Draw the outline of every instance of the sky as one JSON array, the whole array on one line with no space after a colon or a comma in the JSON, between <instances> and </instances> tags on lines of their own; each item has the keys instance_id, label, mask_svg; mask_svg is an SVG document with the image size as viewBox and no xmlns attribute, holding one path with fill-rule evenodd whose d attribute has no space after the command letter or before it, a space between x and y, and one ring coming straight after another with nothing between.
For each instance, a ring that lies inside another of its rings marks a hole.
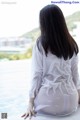
<instances>
[{"instance_id":1,"label":"sky","mask_svg":"<svg viewBox=\"0 0 80 120\"><path fill-rule=\"evenodd\" d=\"M35 28L39 27L39 12L41 9L42 8L48 4L52 4L51 3L52 0L4 0L0 0L0 37L17 37L23 35L25 33L30 31ZM64 16L67 16L79 10L80 12L80 4L65 4L67 3L63 4L58 4L60 3L56 4L60 7L63 12ZM54 1L62 1L60 0L53 0ZM77 1L79 0L75 0L73 1ZM71 0L67 0L69 1Z\"/></svg>"}]
</instances>

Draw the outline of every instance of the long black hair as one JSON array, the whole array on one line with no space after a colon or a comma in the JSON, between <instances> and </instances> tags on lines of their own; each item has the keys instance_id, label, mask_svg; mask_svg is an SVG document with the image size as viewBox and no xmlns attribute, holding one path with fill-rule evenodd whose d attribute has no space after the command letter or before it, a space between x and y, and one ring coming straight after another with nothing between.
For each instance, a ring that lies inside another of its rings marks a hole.
<instances>
[{"instance_id":1,"label":"long black hair","mask_svg":"<svg viewBox=\"0 0 80 120\"><path fill-rule=\"evenodd\" d=\"M79 51L78 46L74 39L73 38L70 34L67 27L64 16L61 10L57 5L51 4L52 5L48 5L41 9L40 11L39 18L40 22L40 26L41 34L39 38L40 38L37 42L37 46L40 41L44 49L46 55L46 57L49 50L52 54L54 54L58 57L61 58L62 56L65 60L69 57L70 59L73 55L75 51L76 56ZM38 47L39 49L39 46Z\"/></svg>"}]
</instances>

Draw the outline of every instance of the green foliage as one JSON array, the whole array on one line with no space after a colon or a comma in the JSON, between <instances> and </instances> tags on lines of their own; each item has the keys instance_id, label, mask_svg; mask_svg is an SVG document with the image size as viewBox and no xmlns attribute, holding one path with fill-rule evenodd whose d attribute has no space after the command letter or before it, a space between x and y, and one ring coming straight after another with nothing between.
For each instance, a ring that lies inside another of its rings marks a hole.
<instances>
[{"instance_id":1,"label":"green foliage","mask_svg":"<svg viewBox=\"0 0 80 120\"><path fill-rule=\"evenodd\" d=\"M4 59L5 58L9 60L16 60L23 59L27 59L31 58L32 54L32 48L29 48L25 53L21 54L9 54L4 52L0 52L0 59Z\"/></svg>"},{"instance_id":2,"label":"green foliage","mask_svg":"<svg viewBox=\"0 0 80 120\"><path fill-rule=\"evenodd\" d=\"M3 53L5 52L0 52L0 59L7 58L7 54Z\"/></svg>"},{"instance_id":3,"label":"green foliage","mask_svg":"<svg viewBox=\"0 0 80 120\"><path fill-rule=\"evenodd\" d=\"M66 17L66 21L69 31L71 31L77 27L78 26L74 23L76 22L80 22L80 11L79 11L77 12L76 12L71 15Z\"/></svg>"},{"instance_id":4,"label":"green foliage","mask_svg":"<svg viewBox=\"0 0 80 120\"><path fill-rule=\"evenodd\" d=\"M37 39L40 34L40 30L41 29L37 28L35 29L34 29L31 31L27 33L26 33L20 37L22 37L31 38L33 42Z\"/></svg>"}]
</instances>

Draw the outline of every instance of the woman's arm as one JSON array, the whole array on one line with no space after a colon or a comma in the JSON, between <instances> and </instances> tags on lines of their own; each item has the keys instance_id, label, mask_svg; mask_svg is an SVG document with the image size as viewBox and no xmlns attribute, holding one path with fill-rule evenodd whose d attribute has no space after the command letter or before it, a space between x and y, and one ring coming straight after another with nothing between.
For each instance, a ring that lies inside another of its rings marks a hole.
<instances>
[{"instance_id":1,"label":"woman's arm","mask_svg":"<svg viewBox=\"0 0 80 120\"><path fill-rule=\"evenodd\" d=\"M78 92L79 96L79 105L80 103L80 82L78 68L78 54L77 56L75 55L72 59L71 64L72 74L74 83Z\"/></svg>"},{"instance_id":2,"label":"woman's arm","mask_svg":"<svg viewBox=\"0 0 80 120\"><path fill-rule=\"evenodd\" d=\"M32 58L31 73L31 87L29 91L29 102L27 112L23 115L21 116L24 117L25 117L25 119L29 116L31 119L31 116L35 114L34 107L34 100L35 98L38 93L41 86L42 80L43 69L42 62L42 54L38 49L37 44L35 44L32 51Z\"/></svg>"},{"instance_id":3,"label":"woman's arm","mask_svg":"<svg viewBox=\"0 0 80 120\"><path fill-rule=\"evenodd\" d=\"M33 47L32 53L32 57L31 70L31 86L29 92L29 97L31 98L35 98L38 93L41 86L43 73L43 56L42 52L40 52L37 46L37 41L36 43ZM42 48L41 44L39 44L40 46L41 51L42 49Z\"/></svg>"}]
</instances>

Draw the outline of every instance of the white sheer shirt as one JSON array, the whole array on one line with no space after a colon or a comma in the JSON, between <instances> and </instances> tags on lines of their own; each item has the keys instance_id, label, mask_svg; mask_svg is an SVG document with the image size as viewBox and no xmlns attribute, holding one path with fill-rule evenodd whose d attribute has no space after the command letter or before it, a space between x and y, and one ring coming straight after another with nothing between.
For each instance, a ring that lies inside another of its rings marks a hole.
<instances>
[{"instance_id":1,"label":"white sheer shirt","mask_svg":"<svg viewBox=\"0 0 80 120\"><path fill-rule=\"evenodd\" d=\"M64 60L63 58L59 58L55 55L51 54L53 53L48 52L48 56L46 58L45 52L41 44L40 45L40 50L41 50L40 52L37 46L37 42L36 42L33 47L32 54L32 58L31 73L31 88L29 92L30 99L31 98L35 98L38 93L41 86L44 85L44 86L48 85L49 87L53 85L55 83L56 83L56 87L53 87L53 88L55 92L58 85L59 81L60 83L60 78L63 76L68 82L73 81L74 85L75 85L76 89L80 89L80 83L78 71L78 55L75 55L75 53L71 59Z\"/></svg>"}]
</instances>

